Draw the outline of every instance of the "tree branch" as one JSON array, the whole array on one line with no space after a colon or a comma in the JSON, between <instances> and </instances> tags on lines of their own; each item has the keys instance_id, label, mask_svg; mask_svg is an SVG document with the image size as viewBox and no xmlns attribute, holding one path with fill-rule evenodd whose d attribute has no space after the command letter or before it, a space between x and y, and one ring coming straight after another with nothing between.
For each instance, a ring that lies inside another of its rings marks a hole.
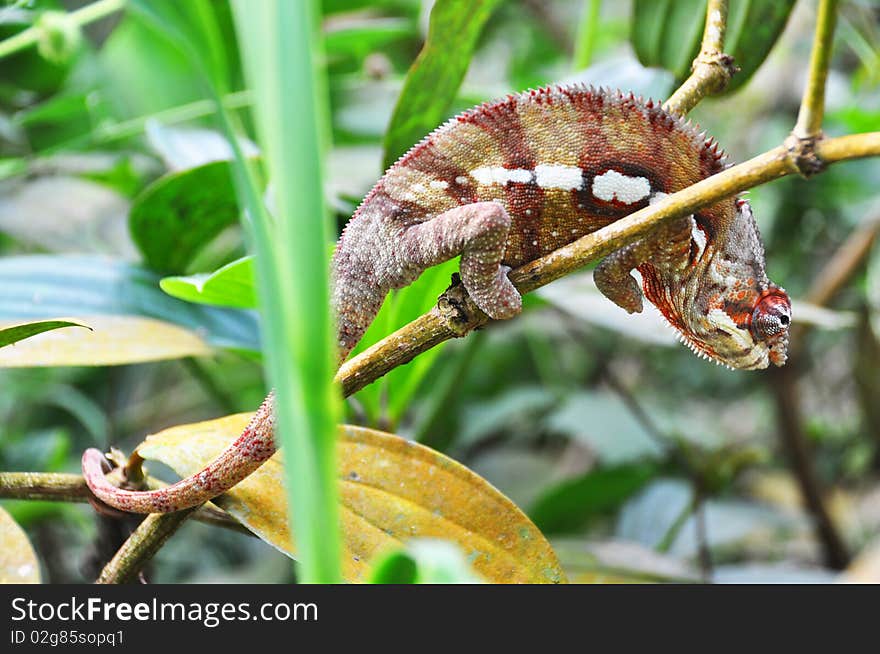
<instances>
[{"instance_id":1,"label":"tree branch","mask_svg":"<svg viewBox=\"0 0 880 654\"><path fill-rule=\"evenodd\" d=\"M697 105L705 96L719 93L725 89L731 78L738 70L732 56L723 52L728 13L728 0L709 0L707 7L706 18L700 52L693 62L691 75L684 82L663 105L666 110L679 115L685 115Z\"/></svg>"},{"instance_id":2,"label":"tree branch","mask_svg":"<svg viewBox=\"0 0 880 654\"><path fill-rule=\"evenodd\" d=\"M811 54L808 77L802 100L796 125L792 133L799 139L814 138L820 134L824 111L825 90L827 74L831 56L836 17L837 0L820 0L815 33Z\"/></svg>"}]
</instances>

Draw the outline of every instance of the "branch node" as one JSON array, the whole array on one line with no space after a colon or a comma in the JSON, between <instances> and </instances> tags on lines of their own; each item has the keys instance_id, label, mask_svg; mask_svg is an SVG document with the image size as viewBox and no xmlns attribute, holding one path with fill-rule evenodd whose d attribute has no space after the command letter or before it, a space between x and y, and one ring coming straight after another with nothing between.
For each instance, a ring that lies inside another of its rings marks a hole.
<instances>
[{"instance_id":1,"label":"branch node","mask_svg":"<svg viewBox=\"0 0 880 654\"><path fill-rule=\"evenodd\" d=\"M824 137L823 132L807 136L799 136L793 132L786 139L784 144L788 154L788 159L800 176L804 178L809 178L825 170L827 163L816 153L816 146Z\"/></svg>"},{"instance_id":2,"label":"branch node","mask_svg":"<svg viewBox=\"0 0 880 654\"><path fill-rule=\"evenodd\" d=\"M734 75L742 69L736 65L734 56L723 52L713 51L701 51L692 63L691 69L694 74L702 74L709 82L707 91L710 95L723 92Z\"/></svg>"},{"instance_id":3,"label":"branch node","mask_svg":"<svg viewBox=\"0 0 880 654\"><path fill-rule=\"evenodd\" d=\"M439 297L436 306L433 312L456 337L464 337L474 329L474 318L481 312L471 300L461 280L459 273L453 273L450 285Z\"/></svg>"}]
</instances>

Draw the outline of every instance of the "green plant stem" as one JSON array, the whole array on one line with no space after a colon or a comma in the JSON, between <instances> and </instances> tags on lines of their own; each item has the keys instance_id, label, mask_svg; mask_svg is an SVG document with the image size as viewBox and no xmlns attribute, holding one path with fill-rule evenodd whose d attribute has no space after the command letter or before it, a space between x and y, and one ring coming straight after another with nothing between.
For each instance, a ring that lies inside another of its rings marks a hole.
<instances>
[{"instance_id":1,"label":"green plant stem","mask_svg":"<svg viewBox=\"0 0 880 654\"><path fill-rule=\"evenodd\" d=\"M101 19L124 8L127 0L99 0L69 14L68 18L75 26L81 27ZM37 44L41 36L42 30L39 26L32 26L13 36L0 42L0 60Z\"/></svg>"},{"instance_id":2,"label":"green plant stem","mask_svg":"<svg viewBox=\"0 0 880 654\"><path fill-rule=\"evenodd\" d=\"M724 42L728 13L728 0L708 0L705 25L700 50L692 65L692 73L687 79L664 104L664 108L673 113L684 115L694 108L705 96L722 92L737 69L732 57L723 53Z\"/></svg>"},{"instance_id":3,"label":"green plant stem","mask_svg":"<svg viewBox=\"0 0 880 654\"><path fill-rule=\"evenodd\" d=\"M686 523L688 518L694 513L697 505L697 499L696 494L692 494L691 498L679 513L669 527L660 541L655 547L655 550L661 553L668 553L672 545Z\"/></svg>"},{"instance_id":4,"label":"green plant stem","mask_svg":"<svg viewBox=\"0 0 880 654\"><path fill-rule=\"evenodd\" d=\"M251 220L245 221L257 255L258 288L263 312L269 378L276 391L276 441L284 448L286 477L299 558L299 579L307 583L335 583L341 580L341 548L335 456L336 424L340 409L338 391L332 384L335 347L329 310L329 276L326 255L331 229L324 203L321 179L324 137L326 133L325 86L316 64L322 61L314 1L264 0L258 3L235 0L233 11L247 77L255 96L254 116L268 169L276 182L274 192L276 222L271 220L254 188L245 191L245 204Z\"/></svg>"},{"instance_id":5,"label":"green plant stem","mask_svg":"<svg viewBox=\"0 0 880 654\"><path fill-rule=\"evenodd\" d=\"M147 116L140 116L125 121L99 126L95 129L91 141L95 143L105 143L140 135L144 132L147 121L155 120L165 124L175 124L213 115L217 112L216 102L211 99L193 102L163 110ZM228 110L238 109L248 107L252 102L252 93L247 90L226 94L222 99L223 106Z\"/></svg>"},{"instance_id":6,"label":"green plant stem","mask_svg":"<svg viewBox=\"0 0 880 654\"><path fill-rule=\"evenodd\" d=\"M828 69L831 57L837 10L837 0L820 0L818 9L816 29L811 54L808 77L802 100L796 125L792 134L801 139L814 137L820 133L824 112L825 90Z\"/></svg>"},{"instance_id":7,"label":"green plant stem","mask_svg":"<svg viewBox=\"0 0 880 654\"><path fill-rule=\"evenodd\" d=\"M601 7L601 0L584 0L584 6L574 46L573 65L574 70L581 70L586 68L590 65L595 45Z\"/></svg>"}]
</instances>

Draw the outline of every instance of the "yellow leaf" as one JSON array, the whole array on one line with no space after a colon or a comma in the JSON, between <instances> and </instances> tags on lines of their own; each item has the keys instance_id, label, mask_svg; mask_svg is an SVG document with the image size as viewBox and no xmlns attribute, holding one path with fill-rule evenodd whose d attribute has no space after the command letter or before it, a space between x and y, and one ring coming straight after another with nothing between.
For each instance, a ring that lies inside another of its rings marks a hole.
<instances>
[{"instance_id":1,"label":"yellow leaf","mask_svg":"<svg viewBox=\"0 0 880 654\"><path fill-rule=\"evenodd\" d=\"M136 316L96 315L71 319L91 326L92 331L81 329L65 329L45 332L0 349L0 367L73 366L93 366L116 365L203 355L211 353L211 347L196 333L179 326L159 320ZM17 323L0 321L0 329Z\"/></svg>"},{"instance_id":2,"label":"yellow leaf","mask_svg":"<svg viewBox=\"0 0 880 654\"><path fill-rule=\"evenodd\" d=\"M0 584L23 583L40 584L40 571L36 555L25 533L6 510L0 507Z\"/></svg>"},{"instance_id":3,"label":"yellow leaf","mask_svg":"<svg viewBox=\"0 0 880 654\"><path fill-rule=\"evenodd\" d=\"M565 581L554 551L535 525L509 500L487 482L457 462L430 449L394 435L354 426L341 426L337 451L344 552L343 571L346 581L362 581L373 557L412 538L442 538L459 544L477 573L495 583L551 583ZM295 553L288 527L286 497L283 488L282 453L278 453L248 478L215 502L270 544L293 557ZM198 471L240 434L253 414L238 414L210 421L174 427L148 437L137 449L142 458L161 461L185 477Z\"/></svg>"}]
</instances>

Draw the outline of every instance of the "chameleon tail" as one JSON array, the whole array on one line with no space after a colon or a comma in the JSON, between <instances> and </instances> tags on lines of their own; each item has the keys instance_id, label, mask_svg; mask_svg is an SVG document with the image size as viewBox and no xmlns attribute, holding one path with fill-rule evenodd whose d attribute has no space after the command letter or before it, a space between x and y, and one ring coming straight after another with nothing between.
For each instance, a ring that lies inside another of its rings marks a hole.
<instances>
[{"instance_id":1,"label":"chameleon tail","mask_svg":"<svg viewBox=\"0 0 880 654\"><path fill-rule=\"evenodd\" d=\"M106 504L124 511L139 513L164 513L177 511L199 505L229 490L263 464L277 449L274 443L274 392L269 394L242 434L213 461L198 473L165 488L149 491L131 491L118 488L105 478L106 460L101 452L94 448L87 449L82 458L82 468L86 483L94 495Z\"/></svg>"},{"instance_id":2,"label":"chameleon tail","mask_svg":"<svg viewBox=\"0 0 880 654\"><path fill-rule=\"evenodd\" d=\"M274 390L267 397L242 434L213 461L201 471L165 488L149 491L132 491L116 487L105 477L107 462L102 452L94 448L86 450L82 458L82 470L86 483L95 496L109 506L132 513L164 513L177 511L199 505L227 491L249 475L273 455L277 448L274 442ZM332 301L339 317L337 336L340 363L345 359L360 339L375 316L388 289L375 289L357 278L357 271L364 265L353 266L348 256L338 254L334 257L335 289Z\"/></svg>"}]
</instances>

